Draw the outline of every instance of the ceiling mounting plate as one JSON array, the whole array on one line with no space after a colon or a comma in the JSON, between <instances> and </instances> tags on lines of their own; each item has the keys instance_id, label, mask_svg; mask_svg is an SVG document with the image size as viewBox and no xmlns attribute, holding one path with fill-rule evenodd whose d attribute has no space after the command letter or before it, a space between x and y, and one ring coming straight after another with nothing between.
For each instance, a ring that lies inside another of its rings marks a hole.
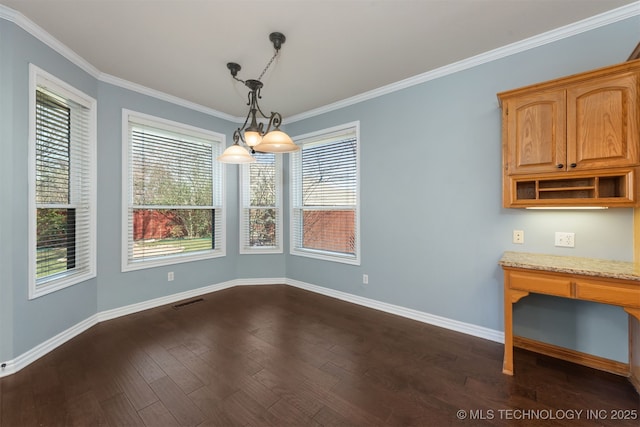
<instances>
[{"instance_id":1,"label":"ceiling mounting plate","mask_svg":"<svg viewBox=\"0 0 640 427\"><path fill-rule=\"evenodd\" d=\"M275 49L278 50L281 48L282 44L284 44L286 40L286 38L283 33L278 32L274 32L269 35L270 42L271 41L272 42Z\"/></svg>"},{"instance_id":2,"label":"ceiling mounting plate","mask_svg":"<svg viewBox=\"0 0 640 427\"><path fill-rule=\"evenodd\" d=\"M231 62L229 62L228 64L227 62L227 67L230 71L232 76L235 77L236 77L238 73L241 69L241 67L239 64Z\"/></svg>"}]
</instances>

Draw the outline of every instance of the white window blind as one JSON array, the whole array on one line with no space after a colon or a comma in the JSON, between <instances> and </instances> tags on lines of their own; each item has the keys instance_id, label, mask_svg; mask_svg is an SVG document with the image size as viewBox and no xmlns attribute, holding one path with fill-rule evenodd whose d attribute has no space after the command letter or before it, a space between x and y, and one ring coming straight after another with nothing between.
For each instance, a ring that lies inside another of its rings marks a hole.
<instances>
[{"instance_id":1,"label":"white window blind","mask_svg":"<svg viewBox=\"0 0 640 427\"><path fill-rule=\"evenodd\" d=\"M291 154L291 254L315 257L348 263L359 264L359 171L358 124L355 123L300 137L295 140L301 147L301 151Z\"/></svg>"},{"instance_id":2,"label":"white window blind","mask_svg":"<svg viewBox=\"0 0 640 427\"><path fill-rule=\"evenodd\" d=\"M255 153L256 162L240 165L240 196L241 200L240 239L240 253L281 253L282 216L281 211L281 189L282 185L281 172L281 156L273 153Z\"/></svg>"},{"instance_id":3,"label":"white window blind","mask_svg":"<svg viewBox=\"0 0 640 427\"><path fill-rule=\"evenodd\" d=\"M223 181L222 168L213 160L220 154L222 142L220 135L158 119L140 115L127 114L127 153L128 173L126 179L127 206L126 217L126 256L122 269L134 269L224 255L223 225L224 219L222 206L223 194Z\"/></svg>"},{"instance_id":4,"label":"white window blind","mask_svg":"<svg viewBox=\"0 0 640 427\"><path fill-rule=\"evenodd\" d=\"M32 65L31 70L33 92L32 145L30 149L34 176L32 221L31 231L33 238L30 297L34 298L95 276L95 101Z\"/></svg>"}]
</instances>

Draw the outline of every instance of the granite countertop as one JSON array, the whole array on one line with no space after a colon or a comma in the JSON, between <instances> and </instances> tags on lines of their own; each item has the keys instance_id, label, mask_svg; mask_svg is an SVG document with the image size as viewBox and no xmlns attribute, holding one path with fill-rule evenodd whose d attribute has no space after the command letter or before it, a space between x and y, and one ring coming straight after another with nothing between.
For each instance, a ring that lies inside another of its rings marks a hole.
<instances>
[{"instance_id":1,"label":"granite countertop","mask_svg":"<svg viewBox=\"0 0 640 427\"><path fill-rule=\"evenodd\" d=\"M577 274L607 278L640 281L640 264L632 262L617 261L601 259L531 253L506 251L498 263L503 267L507 267L531 269L562 273Z\"/></svg>"}]
</instances>

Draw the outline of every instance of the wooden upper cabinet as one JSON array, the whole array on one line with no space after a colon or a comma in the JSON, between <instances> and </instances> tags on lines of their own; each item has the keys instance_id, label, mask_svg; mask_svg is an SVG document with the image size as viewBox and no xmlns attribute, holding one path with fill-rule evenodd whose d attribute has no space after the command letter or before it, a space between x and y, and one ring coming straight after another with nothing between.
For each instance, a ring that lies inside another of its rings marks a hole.
<instances>
[{"instance_id":1,"label":"wooden upper cabinet","mask_svg":"<svg viewBox=\"0 0 640 427\"><path fill-rule=\"evenodd\" d=\"M579 80L575 75L565 81L557 80L554 85L542 84L500 94L503 111L503 130L505 142L505 167L508 174L522 174L635 166L640 162L638 147L640 143L639 127L640 113L638 105L639 70L617 73L597 74Z\"/></svg>"},{"instance_id":2,"label":"wooden upper cabinet","mask_svg":"<svg viewBox=\"0 0 640 427\"><path fill-rule=\"evenodd\" d=\"M507 150L506 166L510 173L521 173L554 172L558 170L558 164L564 166L566 155L566 118L565 96L564 91L553 91L549 92L532 93L506 100L503 106L503 118L506 122L506 130L505 134Z\"/></svg>"},{"instance_id":3,"label":"wooden upper cabinet","mask_svg":"<svg viewBox=\"0 0 640 427\"><path fill-rule=\"evenodd\" d=\"M616 65L504 92L498 94L502 109L503 194L503 207L564 206L640 206L640 59Z\"/></svg>"},{"instance_id":4,"label":"wooden upper cabinet","mask_svg":"<svg viewBox=\"0 0 640 427\"><path fill-rule=\"evenodd\" d=\"M632 166L639 163L638 90L638 73L626 73L619 75L602 78L567 87L567 139L568 143L567 154L567 165L576 164L576 168L585 169Z\"/></svg>"}]
</instances>

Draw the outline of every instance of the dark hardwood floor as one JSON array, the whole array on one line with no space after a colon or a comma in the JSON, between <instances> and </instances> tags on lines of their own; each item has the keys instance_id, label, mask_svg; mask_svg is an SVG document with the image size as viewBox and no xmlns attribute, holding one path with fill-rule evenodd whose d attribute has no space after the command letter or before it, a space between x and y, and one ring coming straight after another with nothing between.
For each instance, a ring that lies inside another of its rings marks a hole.
<instances>
[{"instance_id":1,"label":"dark hardwood floor","mask_svg":"<svg viewBox=\"0 0 640 427\"><path fill-rule=\"evenodd\" d=\"M201 301L175 308L171 305L100 323L17 373L0 380L0 426L114 426L137 425L154 426L478 426L639 426L640 398L627 379L521 350L515 352L515 377L501 374L503 345L380 312L283 285L238 287L203 296Z\"/></svg>"}]
</instances>

